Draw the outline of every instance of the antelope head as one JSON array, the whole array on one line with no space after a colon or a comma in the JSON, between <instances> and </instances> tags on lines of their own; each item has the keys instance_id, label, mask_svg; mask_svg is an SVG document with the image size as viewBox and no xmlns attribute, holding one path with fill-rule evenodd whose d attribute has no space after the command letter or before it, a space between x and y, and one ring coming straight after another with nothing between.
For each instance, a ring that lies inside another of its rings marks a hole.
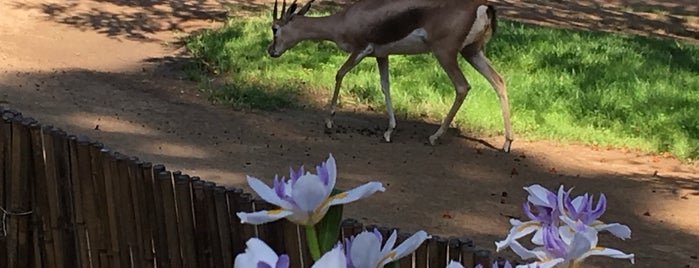
<instances>
[{"instance_id":1,"label":"antelope head","mask_svg":"<svg viewBox=\"0 0 699 268\"><path fill-rule=\"evenodd\" d=\"M296 0L287 8L286 5L286 0L283 0L281 12L281 16L278 15L278 0L275 0L273 12L273 20L272 25L273 39L268 49L268 52L271 57L280 57L285 51L294 46L301 41L300 35L295 27L291 26L295 16L303 16L310 9L311 3L315 0L311 0L307 3L296 13L297 5Z\"/></svg>"}]
</instances>

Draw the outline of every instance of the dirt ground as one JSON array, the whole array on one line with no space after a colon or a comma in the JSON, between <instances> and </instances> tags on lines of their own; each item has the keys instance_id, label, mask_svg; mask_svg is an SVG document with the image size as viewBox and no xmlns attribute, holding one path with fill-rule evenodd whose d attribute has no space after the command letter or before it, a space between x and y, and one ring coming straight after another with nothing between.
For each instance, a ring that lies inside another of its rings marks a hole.
<instances>
[{"instance_id":1,"label":"dirt ground","mask_svg":"<svg viewBox=\"0 0 699 268\"><path fill-rule=\"evenodd\" d=\"M380 142L386 119L384 113L347 109L338 113L336 132L329 135L322 133L323 112L311 109L274 112L240 111L209 104L193 83L185 80L181 71L182 49L173 43L178 34L204 28L218 28L227 11L222 0L173 1L151 0L7 0L0 3L0 105L14 108L47 124L55 125L71 133L96 139L117 151L226 185L245 187L244 178L248 174L269 180L277 173L285 174L289 166L314 165L333 153L339 163L339 187L348 188L370 180L380 180L388 190L347 207L347 215L365 223L399 228L409 232L423 229L434 235L471 237L481 248L494 249L493 241L504 238L509 228L508 216L522 217L520 209L525 196L522 186L538 183L553 188L560 184L575 188L574 193L606 193L609 205L603 220L628 224L633 231L631 241L620 241L603 236L602 244L636 254L636 267L699 267L699 169L696 164L684 164L673 158L627 150L543 141L516 140L509 155L492 148L501 146L503 137L481 137L450 130L437 146L426 145L427 138L438 126L434 123L399 119L393 143ZM699 3L690 0L664 1L656 0L572 1L498 0L496 4L504 17L552 26L635 33L697 42L699 38ZM627 262L591 259L591 267L631 267ZM238 8L252 9L264 7L259 0L231 0ZM527 90L510 84L510 90Z\"/></svg>"}]
</instances>

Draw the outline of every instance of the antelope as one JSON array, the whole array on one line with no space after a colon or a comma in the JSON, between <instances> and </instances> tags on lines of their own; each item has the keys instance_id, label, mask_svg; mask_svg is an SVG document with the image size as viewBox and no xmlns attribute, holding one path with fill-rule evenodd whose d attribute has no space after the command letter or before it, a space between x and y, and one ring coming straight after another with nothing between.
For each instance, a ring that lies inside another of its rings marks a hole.
<instances>
[{"instance_id":1,"label":"antelope","mask_svg":"<svg viewBox=\"0 0 699 268\"><path fill-rule=\"evenodd\" d=\"M494 7L487 4L487 0L361 0L332 15L320 17L305 17L314 0L310 0L297 12L296 0L287 9L285 0L282 4L281 16L278 16L278 0L275 0L272 25L273 39L268 49L268 53L272 58L280 57L284 52L305 40L321 40L334 42L338 48L348 53L348 58L336 73L333 95L326 108L330 114L324 119L327 130L333 127L333 119L340 89L343 78L349 71L366 57L373 57L377 60L381 88L384 95L389 122L384 135L385 142L390 142L396 123L390 95L389 78L389 55L403 55L432 53L453 84L456 92L454 102L440 126L429 138L430 144L435 145L437 140L447 130L471 87L464 76L457 62L459 54L491 84L498 96L505 128L505 140L502 150L509 153L513 137L510 120L507 93L504 79L492 66L484 53L484 47L496 30L496 15Z\"/></svg>"}]
</instances>

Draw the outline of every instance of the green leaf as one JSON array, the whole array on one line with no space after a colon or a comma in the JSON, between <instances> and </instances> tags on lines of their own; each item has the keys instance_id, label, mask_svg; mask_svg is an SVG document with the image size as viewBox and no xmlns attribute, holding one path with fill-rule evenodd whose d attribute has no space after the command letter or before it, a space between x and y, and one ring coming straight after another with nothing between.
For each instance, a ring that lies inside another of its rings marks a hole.
<instances>
[{"instance_id":1,"label":"green leaf","mask_svg":"<svg viewBox=\"0 0 699 268\"><path fill-rule=\"evenodd\" d=\"M330 207L328 211L322 220L316 224L316 229L318 233L318 237L320 249L323 253L330 251L337 243L340 235L340 231L343 211L343 205L335 205ZM334 188L332 195L342 192Z\"/></svg>"},{"instance_id":2,"label":"green leaf","mask_svg":"<svg viewBox=\"0 0 699 268\"><path fill-rule=\"evenodd\" d=\"M399 268L399 262L397 261L395 261L393 262L389 263L383 267L387 268Z\"/></svg>"}]
</instances>

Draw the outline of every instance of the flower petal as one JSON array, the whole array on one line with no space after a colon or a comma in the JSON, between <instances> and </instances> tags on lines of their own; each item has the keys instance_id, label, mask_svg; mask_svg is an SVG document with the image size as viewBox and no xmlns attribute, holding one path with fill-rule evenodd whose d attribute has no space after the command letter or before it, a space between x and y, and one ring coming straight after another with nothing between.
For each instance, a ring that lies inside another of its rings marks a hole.
<instances>
[{"instance_id":1,"label":"flower petal","mask_svg":"<svg viewBox=\"0 0 699 268\"><path fill-rule=\"evenodd\" d=\"M384 244L384 245L381 251L381 255L384 256L388 255L392 250L394 246L397 239L397 232L395 229L388 238Z\"/></svg>"},{"instance_id":2,"label":"flower petal","mask_svg":"<svg viewBox=\"0 0 699 268\"><path fill-rule=\"evenodd\" d=\"M243 212L239 212L235 214L241 219L241 223L247 223L256 225L274 221L281 219L293 214L293 212L286 210L273 210L269 211L263 210L265 211L258 211L249 213Z\"/></svg>"},{"instance_id":3,"label":"flower petal","mask_svg":"<svg viewBox=\"0 0 699 268\"><path fill-rule=\"evenodd\" d=\"M524 188L529 194L527 200L535 205L554 208L556 204L551 204L551 198L552 196L555 203L556 197L552 192L538 184L535 184Z\"/></svg>"},{"instance_id":4,"label":"flower petal","mask_svg":"<svg viewBox=\"0 0 699 268\"><path fill-rule=\"evenodd\" d=\"M430 237L425 231L420 230L404 241L391 252L395 252L395 257L394 255L393 260L397 260L412 253L414 251L427 239Z\"/></svg>"},{"instance_id":5,"label":"flower petal","mask_svg":"<svg viewBox=\"0 0 699 268\"><path fill-rule=\"evenodd\" d=\"M451 260L446 267L447 268L464 268L464 266L459 263L452 260ZM476 267L480 266L480 264L476 266Z\"/></svg>"},{"instance_id":6,"label":"flower petal","mask_svg":"<svg viewBox=\"0 0 699 268\"><path fill-rule=\"evenodd\" d=\"M325 186L317 175L307 173L307 174L299 178L293 187L292 198L300 210L310 212L308 211L313 211L331 194L325 190Z\"/></svg>"},{"instance_id":7,"label":"flower petal","mask_svg":"<svg viewBox=\"0 0 699 268\"><path fill-rule=\"evenodd\" d=\"M278 196L274 189L271 188L258 179L247 175L247 180L249 185L261 198L270 203L283 208L287 209L291 208L288 202L284 201Z\"/></svg>"},{"instance_id":8,"label":"flower petal","mask_svg":"<svg viewBox=\"0 0 699 268\"><path fill-rule=\"evenodd\" d=\"M580 258L578 259L581 260L590 256L605 256L613 258L624 259L629 259L632 264L636 263L635 262L634 258L635 258L634 254L627 254L625 253L615 249L598 247L590 250Z\"/></svg>"},{"instance_id":9,"label":"flower petal","mask_svg":"<svg viewBox=\"0 0 699 268\"><path fill-rule=\"evenodd\" d=\"M332 196L328 206L340 204L344 204L349 203L368 196L378 191L383 192L385 191L385 189L380 182L369 182L365 184L345 192Z\"/></svg>"},{"instance_id":10,"label":"flower petal","mask_svg":"<svg viewBox=\"0 0 699 268\"><path fill-rule=\"evenodd\" d=\"M605 224L601 222L598 223L600 224L594 224L592 225L596 230L601 231L607 231L611 233L615 236L622 239L629 239L631 236L631 231L629 227L628 226L617 223Z\"/></svg>"},{"instance_id":11,"label":"flower petal","mask_svg":"<svg viewBox=\"0 0 699 268\"><path fill-rule=\"evenodd\" d=\"M511 219L510 222L513 226L510 231L507 237L503 240L495 243L497 248L496 251L499 251L508 247L511 242L512 241L520 238L538 230L540 230L541 226L538 222L534 221L521 222L521 221L515 219ZM540 245L544 242L540 242L539 245ZM541 241L540 237L538 241Z\"/></svg>"},{"instance_id":12,"label":"flower petal","mask_svg":"<svg viewBox=\"0 0 699 268\"><path fill-rule=\"evenodd\" d=\"M372 232L364 231L357 235L356 235L352 241L350 252L351 263L352 263L354 267L375 267L381 258L380 253L381 242Z\"/></svg>"},{"instance_id":13,"label":"flower petal","mask_svg":"<svg viewBox=\"0 0 699 268\"><path fill-rule=\"evenodd\" d=\"M261 262L269 264L273 264L277 262L278 258L277 254L266 244L262 240L253 237L249 239L246 243L246 248L244 253L239 254L236 257L234 265L235 268L240 268L257 267L259 262Z\"/></svg>"},{"instance_id":14,"label":"flower petal","mask_svg":"<svg viewBox=\"0 0 699 268\"><path fill-rule=\"evenodd\" d=\"M326 253L311 266L311 268L346 268L347 264L346 257L343 250L342 244L338 243L332 250Z\"/></svg>"}]
</instances>

